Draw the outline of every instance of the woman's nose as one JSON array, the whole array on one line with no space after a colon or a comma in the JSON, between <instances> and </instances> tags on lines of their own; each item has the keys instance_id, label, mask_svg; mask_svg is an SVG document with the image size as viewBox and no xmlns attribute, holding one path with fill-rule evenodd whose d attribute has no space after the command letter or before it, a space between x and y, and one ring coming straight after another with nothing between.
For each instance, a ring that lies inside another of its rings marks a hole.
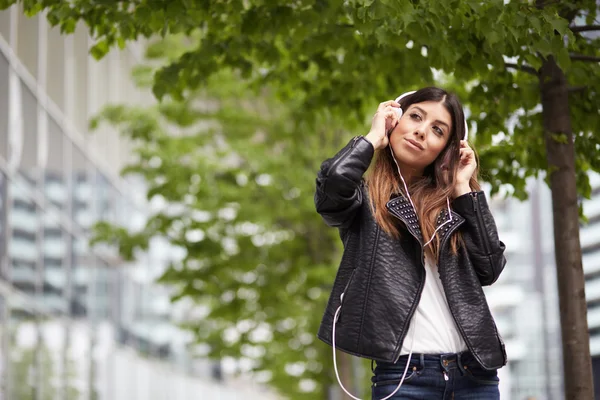
<instances>
[{"instance_id":1,"label":"woman's nose","mask_svg":"<svg viewBox=\"0 0 600 400\"><path fill-rule=\"evenodd\" d=\"M414 131L415 136L417 136L421 138L422 140L425 136L425 133L423 129L419 128Z\"/></svg>"}]
</instances>

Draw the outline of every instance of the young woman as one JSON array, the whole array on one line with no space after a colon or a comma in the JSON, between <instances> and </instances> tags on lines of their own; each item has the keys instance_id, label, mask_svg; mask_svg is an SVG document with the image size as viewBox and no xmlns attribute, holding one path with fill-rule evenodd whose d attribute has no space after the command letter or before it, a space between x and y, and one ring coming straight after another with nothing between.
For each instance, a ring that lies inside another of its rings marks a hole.
<instances>
[{"instance_id":1,"label":"young woman","mask_svg":"<svg viewBox=\"0 0 600 400\"><path fill-rule=\"evenodd\" d=\"M499 240L495 223L477 180L477 156L467 143L468 129L461 104L455 96L441 89L431 87L404 94L394 101L385 101L378 106L369 134L355 138L335 156L323 163L318 174L315 198L316 208L328 225L338 228L345 248L318 336L333 347L335 366L335 349L376 361L371 394L374 400L397 399L499 399L497 370L507 363L505 350L481 287L495 282L505 266L504 244ZM376 160L368 175L362 179L376 154ZM341 386L341 381L336 366L335 372Z\"/></svg>"}]
</instances>

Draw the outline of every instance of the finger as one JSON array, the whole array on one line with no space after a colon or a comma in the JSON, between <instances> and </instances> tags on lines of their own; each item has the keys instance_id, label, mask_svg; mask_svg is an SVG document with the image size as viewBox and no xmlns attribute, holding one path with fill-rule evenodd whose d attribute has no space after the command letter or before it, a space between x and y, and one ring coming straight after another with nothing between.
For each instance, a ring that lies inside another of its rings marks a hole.
<instances>
[{"instance_id":1,"label":"finger","mask_svg":"<svg viewBox=\"0 0 600 400\"><path fill-rule=\"evenodd\" d=\"M463 161L470 161L473 157L474 159L474 154L472 150L467 148L464 148L460 150L460 160Z\"/></svg>"},{"instance_id":2,"label":"finger","mask_svg":"<svg viewBox=\"0 0 600 400\"><path fill-rule=\"evenodd\" d=\"M373 119L379 117L385 120L387 120L391 118L396 118L397 120L397 112L390 108L391 109L387 109L379 110L374 114Z\"/></svg>"},{"instance_id":3,"label":"finger","mask_svg":"<svg viewBox=\"0 0 600 400\"><path fill-rule=\"evenodd\" d=\"M460 151L460 155L463 156L473 156L474 154L473 150L469 148L461 148Z\"/></svg>"},{"instance_id":4,"label":"finger","mask_svg":"<svg viewBox=\"0 0 600 400\"><path fill-rule=\"evenodd\" d=\"M470 147L467 141L465 140L461 140L460 143L460 147L463 148L470 148Z\"/></svg>"},{"instance_id":5,"label":"finger","mask_svg":"<svg viewBox=\"0 0 600 400\"><path fill-rule=\"evenodd\" d=\"M382 102L378 107L378 111L382 110L389 106L395 107L396 108L400 107L400 104L393 100L387 100L389 101Z\"/></svg>"},{"instance_id":6,"label":"finger","mask_svg":"<svg viewBox=\"0 0 600 400\"><path fill-rule=\"evenodd\" d=\"M396 125L395 121L394 121L392 116L390 115L391 116L387 116L385 122L385 131L389 133Z\"/></svg>"},{"instance_id":7,"label":"finger","mask_svg":"<svg viewBox=\"0 0 600 400\"><path fill-rule=\"evenodd\" d=\"M387 110L385 116L387 121L389 118L390 122L394 125L397 124L398 120L398 115L396 110L390 109L391 110Z\"/></svg>"},{"instance_id":8,"label":"finger","mask_svg":"<svg viewBox=\"0 0 600 400\"><path fill-rule=\"evenodd\" d=\"M398 116L398 113L397 108L392 108L394 107L387 106L384 111L385 113L385 117L388 118L394 118Z\"/></svg>"},{"instance_id":9,"label":"finger","mask_svg":"<svg viewBox=\"0 0 600 400\"><path fill-rule=\"evenodd\" d=\"M382 111L386 114L384 115L398 115L398 108L397 108L390 106L386 106Z\"/></svg>"},{"instance_id":10,"label":"finger","mask_svg":"<svg viewBox=\"0 0 600 400\"><path fill-rule=\"evenodd\" d=\"M391 106L389 106L385 109L388 111L392 113L393 113L394 119L397 120L401 117L400 116L398 112L399 108Z\"/></svg>"}]
</instances>

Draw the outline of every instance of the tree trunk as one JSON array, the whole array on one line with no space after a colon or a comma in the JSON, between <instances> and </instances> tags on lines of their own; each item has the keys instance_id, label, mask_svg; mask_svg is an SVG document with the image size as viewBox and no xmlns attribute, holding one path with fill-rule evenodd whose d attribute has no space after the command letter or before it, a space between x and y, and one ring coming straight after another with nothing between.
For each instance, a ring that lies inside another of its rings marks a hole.
<instances>
[{"instance_id":1,"label":"tree trunk","mask_svg":"<svg viewBox=\"0 0 600 400\"><path fill-rule=\"evenodd\" d=\"M582 265L582 256L579 235L579 217L576 185L574 144L568 102L568 93L566 77L553 58L545 60L540 71L540 81L543 122L552 197L555 251L558 285L562 339L565 388L565 400L592 400L594 396L585 293L585 283ZM562 143L554 138L553 135L566 135L566 143Z\"/></svg>"}]
</instances>

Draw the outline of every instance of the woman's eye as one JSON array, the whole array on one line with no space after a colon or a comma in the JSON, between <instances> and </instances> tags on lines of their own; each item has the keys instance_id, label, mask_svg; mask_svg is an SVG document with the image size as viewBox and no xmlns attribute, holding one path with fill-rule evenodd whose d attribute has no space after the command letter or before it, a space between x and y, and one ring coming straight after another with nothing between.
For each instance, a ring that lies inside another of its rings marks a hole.
<instances>
[{"instance_id":1,"label":"woman's eye","mask_svg":"<svg viewBox=\"0 0 600 400\"><path fill-rule=\"evenodd\" d=\"M436 133L440 135L443 135L443 130L437 126L434 126L433 128Z\"/></svg>"},{"instance_id":2,"label":"woman's eye","mask_svg":"<svg viewBox=\"0 0 600 400\"><path fill-rule=\"evenodd\" d=\"M414 114L410 114L411 118L416 120L420 120L421 118L419 114L413 113Z\"/></svg>"}]
</instances>

